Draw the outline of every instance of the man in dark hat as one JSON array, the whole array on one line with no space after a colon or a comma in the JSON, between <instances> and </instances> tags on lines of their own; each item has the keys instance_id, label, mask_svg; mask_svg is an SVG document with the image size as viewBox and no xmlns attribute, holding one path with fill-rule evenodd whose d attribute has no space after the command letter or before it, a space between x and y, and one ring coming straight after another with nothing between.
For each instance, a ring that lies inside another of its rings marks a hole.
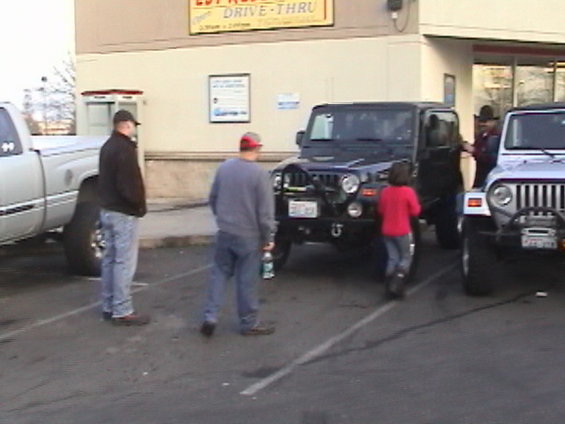
<instances>
[{"instance_id":1,"label":"man in dark hat","mask_svg":"<svg viewBox=\"0 0 565 424\"><path fill-rule=\"evenodd\" d=\"M475 138L474 145L466 147L465 150L474 156L476 163L476 169L473 187L481 187L484 183L489 172L493 169L496 164L496 158L488 148L488 141L490 137L499 135L497 127L497 120L494 115L493 107L485 105L481 107L478 117L478 132Z\"/></svg>"},{"instance_id":2,"label":"man in dark hat","mask_svg":"<svg viewBox=\"0 0 565 424\"><path fill-rule=\"evenodd\" d=\"M138 218L144 216L146 212L145 188L137 157L137 143L132 139L139 124L129 111L120 110L113 117L113 132L100 151L98 184L101 208L101 219L105 249L102 264L102 303L103 319L109 321L116 325L145 325L150 321L148 316L137 314L133 308L130 288L137 265L138 247Z\"/></svg>"},{"instance_id":3,"label":"man in dark hat","mask_svg":"<svg viewBox=\"0 0 565 424\"><path fill-rule=\"evenodd\" d=\"M244 335L266 335L274 333L274 326L258 321L258 302L257 292L262 252L274 249L274 195L269 176L256 162L259 157L262 145L258 133L247 132L240 138L239 157L226 160L217 170L209 197L209 204L215 216L219 230L216 237L214 259L209 284L203 323L200 330L202 334L208 337L212 336L217 324L227 282L232 276L235 281L240 331Z\"/></svg>"}]
</instances>

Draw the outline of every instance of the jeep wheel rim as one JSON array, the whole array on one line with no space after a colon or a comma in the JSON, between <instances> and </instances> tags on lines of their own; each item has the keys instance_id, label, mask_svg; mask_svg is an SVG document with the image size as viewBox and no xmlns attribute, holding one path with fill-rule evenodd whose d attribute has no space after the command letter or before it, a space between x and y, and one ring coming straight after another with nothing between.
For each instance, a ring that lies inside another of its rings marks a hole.
<instances>
[{"instance_id":1,"label":"jeep wheel rim","mask_svg":"<svg viewBox=\"0 0 565 424\"><path fill-rule=\"evenodd\" d=\"M91 242L91 248L93 252L96 259L102 259L104 253L105 247L105 242L103 236L102 226L100 221L96 221L95 228L92 235Z\"/></svg>"}]
</instances>

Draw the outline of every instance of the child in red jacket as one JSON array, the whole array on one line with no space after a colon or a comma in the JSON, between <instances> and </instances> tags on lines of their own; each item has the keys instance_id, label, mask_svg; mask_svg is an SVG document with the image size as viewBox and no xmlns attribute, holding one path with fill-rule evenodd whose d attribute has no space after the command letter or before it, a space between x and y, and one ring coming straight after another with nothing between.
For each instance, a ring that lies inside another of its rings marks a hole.
<instances>
[{"instance_id":1,"label":"child in red jacket","mask_svg":"<svg viewBox=\"0 0 565 424\"><path fill-rule=\"evenodd\" d=\"M378 202L378 211L382 218L382 233L388 256L387 269L386 267L387 292L390 296L400 298L404 297L404 280L409 270L411 258L410 250L411 238L411 219L418 216L422 210L415 191L410 187L411 173L410 165L405 162L397 162L390 168L388 180L390 185L382 190Z\"/></svg>"}]
</instances>

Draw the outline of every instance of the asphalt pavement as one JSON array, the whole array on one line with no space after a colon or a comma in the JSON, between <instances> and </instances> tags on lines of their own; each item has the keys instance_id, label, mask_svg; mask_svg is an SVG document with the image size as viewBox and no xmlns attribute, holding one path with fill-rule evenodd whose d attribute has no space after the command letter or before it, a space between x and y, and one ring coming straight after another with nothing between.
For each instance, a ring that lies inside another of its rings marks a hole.
<instances>
[{"instance_id":1,"label":"asphalt pavement","mask_svg":"<svg viewBox=\"0 0 565 424\"><path fill-rule=\"evenodd\" d=\"M277 322L277 332L269 337L245 338L237 332L233 296L229 296L217 333L211 340L202 338L198 330L209 266L210 247L200 245L142 250L133 299L138 310L152 314L153 323L142 328L118 328L100 320L98 300L99 280L69 276L60 247L53 245L47 250L26 255L7 255L0 260L0 424L135 422L142 424L289 423L311 424L414 423L422 424L487 423L561 423L565 410L561 400L565 385L560 373L565 364L563 329L565 296L563 264L554 260L507 264L496 271L499 284L493 297L469 298L462 291L456 263L457 252L440 250L427 230L419 270L406 302L389 302L384 298L382 285L375 281L370 256L364 251L340 253L328 246L307 245L294 248L287 266L273 280L261 282L261 315ZM535 296L541 290L547 297Z\"/></svg>"}]
</instances>

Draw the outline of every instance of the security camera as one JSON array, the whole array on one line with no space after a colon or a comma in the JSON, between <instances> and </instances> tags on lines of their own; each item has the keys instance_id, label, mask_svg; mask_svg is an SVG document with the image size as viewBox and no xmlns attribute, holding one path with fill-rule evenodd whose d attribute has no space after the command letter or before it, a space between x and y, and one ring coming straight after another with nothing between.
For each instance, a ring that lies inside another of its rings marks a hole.
<instances>
[{"instance_id":1,"label":"security camera","mask_svg":"<svg viewBox=\"0 0 565 424\"><path fill-rule=\"evenodd\" d=\"M390 11L395 12L402 10L403 6L403 0L387 0L387 6Z\"/></svg>"}]
</instances>

